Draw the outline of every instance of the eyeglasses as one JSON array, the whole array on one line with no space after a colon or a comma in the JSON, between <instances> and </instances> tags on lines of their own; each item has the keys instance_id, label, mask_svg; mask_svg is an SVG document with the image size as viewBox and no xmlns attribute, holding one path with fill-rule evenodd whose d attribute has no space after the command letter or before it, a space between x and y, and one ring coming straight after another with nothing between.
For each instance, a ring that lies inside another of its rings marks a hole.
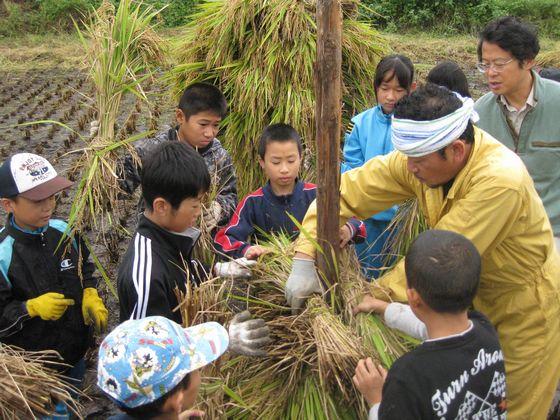
<instances>
[{"instance_id":1,"label":"eyeglasses","mask_svg":"<svg viewBox=\"0 0 560 420\"><path fill-rule=\"evenodd\" d=\"M491 64L479 62L476 66L479 72L484 73L492 68L495 72L499 72L498 73L503 71L505 66L514 60L513 58L511 59L506 61L500 60L495 61Z\"/></svg>"}]
</instances>

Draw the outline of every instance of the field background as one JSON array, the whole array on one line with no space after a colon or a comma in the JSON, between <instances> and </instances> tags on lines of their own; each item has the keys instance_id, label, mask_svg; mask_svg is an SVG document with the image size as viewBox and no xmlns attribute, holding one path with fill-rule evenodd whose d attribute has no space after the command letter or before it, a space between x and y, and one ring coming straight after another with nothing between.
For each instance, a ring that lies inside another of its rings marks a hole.
<instances>
[{"instance_id":1,"label":"field background","mask_svg":"<svg viewBox=\"0 0 560 420\"><path fill-rule=\"evenodd\" d=\"M39 0L10 2L0 1L0 161L17 152L30 152L43 155L52 162L60 173L66 174L78 157L77 152L83 145L78 137L62 127L50 124L18 125L40 120L50 119L62 122L86 137L95 112L89 107L92 90L85 76L82 47L74 31L69 16L79 17L81 13L100 2L87 0ZM560 9L556 1L473 1L460 2L466 7L456 7L459 1L392 1L365 2L361 17L382 30L392 51L410 56L417 70L417 80L421 85L430 69L441 60L448 59L458 62L468 76L472 96L476 99L487 91L483 76L476 69L476 32L487 20L504 12L516 13L536 23L541 30L541 52L560 50ZM131 97L126 98L121 124L128 113L133 112L136 116L126 129L130 135L148 130L162 130L173 122L174 102L159 77L149 88L149 96L152 102L151 117L145 104L141 104ZM154 1L148 2L159 6L170 3L160 18L160 33L171 41L180 31L179 25L186 23L196 1ZM108 243L95 243L95 250L111 279L115 280L115 269L128 241L124 235L108 236ZM86 391L93 399L86 403L86 415L103 417L110 409L110 404L98 394L93 384L95 367L93 356L89 360ZM55 217L66 219L74 193L70 191L60 195ZM100 290L108 303L112 326L118 321L118 304L103 282ZM130 210L134 208L137 196L122 201L121 205ZM134 228L133 211L126 225L131 232ZM0 209L0 216L4 221L5 215Z\"/></svg>"}]
</instances>

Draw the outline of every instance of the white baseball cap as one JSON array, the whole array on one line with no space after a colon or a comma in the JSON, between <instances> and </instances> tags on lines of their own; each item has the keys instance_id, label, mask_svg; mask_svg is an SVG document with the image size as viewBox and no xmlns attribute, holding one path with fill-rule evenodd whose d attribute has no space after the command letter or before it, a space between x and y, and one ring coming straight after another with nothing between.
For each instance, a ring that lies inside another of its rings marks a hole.
<instances>
[{"instance_id":1,"label":"white baseball cap","mask_svg":"<svg viewBox=\"0 0 560 420\"><path fill-rule=\"evenodd\" d=\"M38 155L27 153L20 153L12 156L6 160L0 168L0 197L5 198L20 196L33 201L39 201L47 198L71 186L73 183L65 178L58 175L52 165L44 158Z\"/></svg>"}]
</instances>

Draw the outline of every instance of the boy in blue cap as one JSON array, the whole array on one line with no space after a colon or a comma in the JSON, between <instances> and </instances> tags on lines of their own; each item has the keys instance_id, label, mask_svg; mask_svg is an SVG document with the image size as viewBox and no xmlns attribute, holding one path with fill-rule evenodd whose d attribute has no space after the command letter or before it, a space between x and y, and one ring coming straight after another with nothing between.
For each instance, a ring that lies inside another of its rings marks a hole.
<instances>
[{"instance_id":1,"label":"boy in blue cap","mask_svg":"<svg viewBox=\"0 0 560 420\"><path fill-rule=\"evenodd\" d=\"M248 345L255 351L265 352L257 349L270 340L249 338L267 329L262 320L248 320L246 312L236 315L233 319L228 330L216 322L209 322L185 328L167 318L159 316L152 316L137 320L129 320L120 325L107 336L100 347L98 362L98 386L126 413L112 417L113 420L142 419L175 419L184 418L186 410L194 406L201 380L200 369L216 360L229 348L234 352Z\"/></svg>"}]
</instances>

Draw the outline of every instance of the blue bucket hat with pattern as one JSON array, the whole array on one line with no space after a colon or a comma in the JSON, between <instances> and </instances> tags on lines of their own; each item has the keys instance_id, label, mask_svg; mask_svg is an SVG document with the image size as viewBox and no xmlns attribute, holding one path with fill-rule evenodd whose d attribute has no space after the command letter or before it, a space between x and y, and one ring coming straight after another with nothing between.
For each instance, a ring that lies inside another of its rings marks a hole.
<instances>
[{"instance_id":1,"label":"blue bucket hat with pattern","mask_svg":"<svg viewBox=\"0 0 560 420\"><path fill-rule=\"evenodd\" d=\"M229 343L228 334L224 327L214 321L183 329L179 324L160 316L152 316L137 320L130 320L121 324L105 337L100 347L98 361L98 386L113 399L126 407L133 408L148 404L158 399L175 388L187 374L213 362L226 351Z\"/></svg>"}]
</instances>

